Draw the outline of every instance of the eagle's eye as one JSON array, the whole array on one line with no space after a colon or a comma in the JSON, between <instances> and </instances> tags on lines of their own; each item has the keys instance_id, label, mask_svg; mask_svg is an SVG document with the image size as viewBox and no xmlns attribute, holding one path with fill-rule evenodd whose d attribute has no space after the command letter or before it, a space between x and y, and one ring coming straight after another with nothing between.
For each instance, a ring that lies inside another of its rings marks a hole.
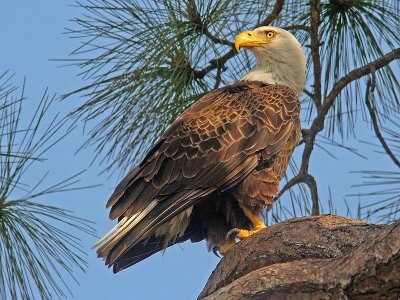
<instances>
[{"instance_id":1,"label":"eagle's eye","mask_svg":"<svg viewBox=\"0 0 400 300\"><path fill-rule=\"evenodd\" d=\"M273 38L275 35L276 34L272 31L266 31L265 34L267 38Z\"/></svg>"}]
</instances>

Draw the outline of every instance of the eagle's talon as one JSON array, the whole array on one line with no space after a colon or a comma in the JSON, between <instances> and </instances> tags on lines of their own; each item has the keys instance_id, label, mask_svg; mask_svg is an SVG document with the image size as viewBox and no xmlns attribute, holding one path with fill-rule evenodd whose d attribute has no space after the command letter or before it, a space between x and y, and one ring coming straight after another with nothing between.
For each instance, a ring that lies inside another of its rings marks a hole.
<instances>
[{"instance_id":1,"label":"eagle's talon","mask_svg":"<svg viewBox=\"0 0 400 300\"><path fill-rule=\"evenodd\" d=\"M279 192L275 193L272 197L273 201L275 202L280 198L281 194L282 193Z\"/></svg>"},{"instance_id":2,"label":"eagle's talon","mask_svg":"<svg viewBox=\"0 0 400 300\"><path fill-rule=\"evenodd\" d=\"M215 255L219 258L221 258L221 257L218 253L220 250L220 246L216 246L212 248L212 250L214 254Z\"/></svg>"},{"instance_id":3,"label":"eagle's talon","mask_svg":"<svg viewBox=\"0 0 400 300\"><path fill-rule=\"evenodd\" d=\"M239 233L241 230L237 228L234 228L232 229L227 233L226 238L228 240L232 238L232 234L236 233L235 234L235 235ZM237 236L233 236L234 239Z\"/></svg>"},{"instance_id":4,"label":"eagle's talon","mask_svg":"<svg viewBox=\"0 0 400 300\"><path fill-rule=\"evenodd\" d=\"M225 255L230 249L236 245L236 241L232 238L228 240L224 245L220 246L218 250L221 255Z\"/></svg>"},{"instance_id":5,"label":"eagle's talon","mask_svg":"<svg viewBox=\"0 0 400 300\"><path fill-rule=\"evenodd\" d=\"M264 224L263 226L259 226L257 227L253 230L242 230L235 228L229 231L227 235L227 237L229 237L237 239L242 240L246 238L250 237L259 231L267 227ZM235 234L233 237L232 234L235 233Z\"/></svg>"}]
</instances>

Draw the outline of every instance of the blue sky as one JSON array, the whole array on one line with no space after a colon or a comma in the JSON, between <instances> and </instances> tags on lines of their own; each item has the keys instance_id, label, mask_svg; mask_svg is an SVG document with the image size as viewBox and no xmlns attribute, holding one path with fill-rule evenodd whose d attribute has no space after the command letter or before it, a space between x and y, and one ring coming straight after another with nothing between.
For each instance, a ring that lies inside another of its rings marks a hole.
<instances>
[{"instance_id":1,"label":"blue sky","mask_svg":"<svg viewBox=\"0 0 400 300\"><path fill-rule=\"evenodd\" d=\"M47 86L52 93L63 94L85 85L84 81L78 76L79 70L73 67L66 67L64 62L51 60L68 58L68 54L79 45L79 40L70 38L64 34L65 28L74 26L70 20L78 16L82 12L77 8L68 5L73 2L64 0L52 1L2 1L0 13L0 74L7 69L16 74L12 82L17 85L21 85L25 75L27 80L26 95L33 104L38 102ZM157 254L133 267L115 275L102 264L90 247L95 242L96 238L76 233L82 240L82 246L88 254L87 259L89 264L86 275L77 270L76 275L79 285L71 280L69 285L75 299L113 299L117 296L121 299L195 299L200 292L219 259L207 252L205 242L194 244L187 243L168 249L164 255ZM24 181L29 184L34 184L34 179L40 177L49 169L51 175L48 179L48 185L55 183L84 169L88 169L81 177L81 185L102 184L92 189L70 192L41 199L46 203L50 203L73 211L79 216L94 221L99 236L103 234L114 225L108 218L108 212L104 206L118 179L116 175L99 175L102 169L97 163L90 165L94 155L94 148L87 148L74 155L77 148L86 140L80 125L74 132L49 152L45 163L37 164ZM339 150L336 161L317 149L312 157L311 172L318 180L318 184L324 204L328 198L328 185L337 201L336 206L340 214L345 214L344 203L341 199L352 191L350 186L361 182L361 178L349 171L362 169L367 160ZM362 154L368 153L369 161L369 169L380 169L391 168L390 162L383 155L360 150ZM55 103L52 113L60 112L66 114L84 100L76 96L66 101ZM360 128L360 139L367 140L374 139L372 132ZM350 204L354 209L358 204L354 202ZM354 146L350 141L348 146ZM24 107L29 110L28 105Z\"/></svg>"},{"instance_id":2,"label":"blue sky","mask_svg":"<svg viewBox=\"0 0 400 300\"><path fill-rule=\"evenodd\" d=\"M69 53L78 46L78 41L70 38L64 34L65 28L74 25L69 21L80 14L80 10L69 5L71 1L5 1L1 4L0 17L0 34L1 38L0 57L0 72L7 70L14 74L13 83L21 86L26 75L26 96L28 100L24 106L26 115L30 115L29 104L37 105L44 91L48 87L50 93L64 94L85 84L77 75L79 70L72 67L65 67L65 62L52 61L52 59L67 58ZM76 270L76 275L79 285L70 280L69 285L75 299L113 299L117 294L119 299L192 299L197 297L219 259L207 252L205 243L186 244L169 249L164 255L158 254L132 268L115 275L98 259L91 247L97 238L74 232L81 238L84 250L88 253L87 260L89 264L86 274ZM84 169L88 169L81 177L81 186L100 184L102 186L87 190L63 193L42 198L41 201L72 210L79 216L94 221L99 236L108 231L114 224L109 220L105 204L117 181L117 176L99 175L102 170L96 163L90 166L94 156L94 149L86 149L74 155L75 151L85 139L81 126L46 154L47 162L35 164L23 181L28 184L34 185L37 179L50 170L50 176L46 179L45 186L56 183ZM76 98L54 104L52 113L68 113L82 99Z\"/></svg>"}]
</instances>

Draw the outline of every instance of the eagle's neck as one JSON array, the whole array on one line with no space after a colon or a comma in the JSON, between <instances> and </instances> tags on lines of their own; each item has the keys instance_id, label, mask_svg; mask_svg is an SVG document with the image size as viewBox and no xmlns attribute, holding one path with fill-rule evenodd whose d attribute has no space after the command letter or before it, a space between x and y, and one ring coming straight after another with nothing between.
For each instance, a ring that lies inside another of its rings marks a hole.
<instances>
[{"instance_id":1,"label":"eagle's neck","mask_svg":"<svg viewBox=\"0 0 400 300\"><path fill-rule=\"evenodd\" d=\"M264 56L260 56L256 55L257 62L255 67L241 78L242 81L261 81L270 84L281 84L287 86L293 90L299 95L303 90L306 79L305 76L306 67L305 66L305 61L301 61L301 60L291 64L287 61L282 58L278 58L270 59Z\"/></svg>"}]
</instances>

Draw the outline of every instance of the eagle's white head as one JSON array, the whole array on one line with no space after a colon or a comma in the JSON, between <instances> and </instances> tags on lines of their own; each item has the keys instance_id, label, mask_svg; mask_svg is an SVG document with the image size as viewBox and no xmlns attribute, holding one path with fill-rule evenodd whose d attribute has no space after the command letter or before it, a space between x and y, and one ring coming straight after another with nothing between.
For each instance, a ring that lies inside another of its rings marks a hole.
<instances>
[{"instance_id":1,"label":"eagle's white head","mask_svg":"<svg viewBox=\"0 0 400 300\"><path fill-rule=\"evenodd\" d=\"M271 84L281 84L289 87L297 93L300 94L303 90L306 80L306 62L304 53L300 44L296 38L289 32L280 28L268 26L263 26L251 31L244 32L238 35L235 40L235 47L238 52L240 48L248 48L255 55L256 61L256 66L240 80L246 81L262 81Z\"/></svg>"}]
</instances>

